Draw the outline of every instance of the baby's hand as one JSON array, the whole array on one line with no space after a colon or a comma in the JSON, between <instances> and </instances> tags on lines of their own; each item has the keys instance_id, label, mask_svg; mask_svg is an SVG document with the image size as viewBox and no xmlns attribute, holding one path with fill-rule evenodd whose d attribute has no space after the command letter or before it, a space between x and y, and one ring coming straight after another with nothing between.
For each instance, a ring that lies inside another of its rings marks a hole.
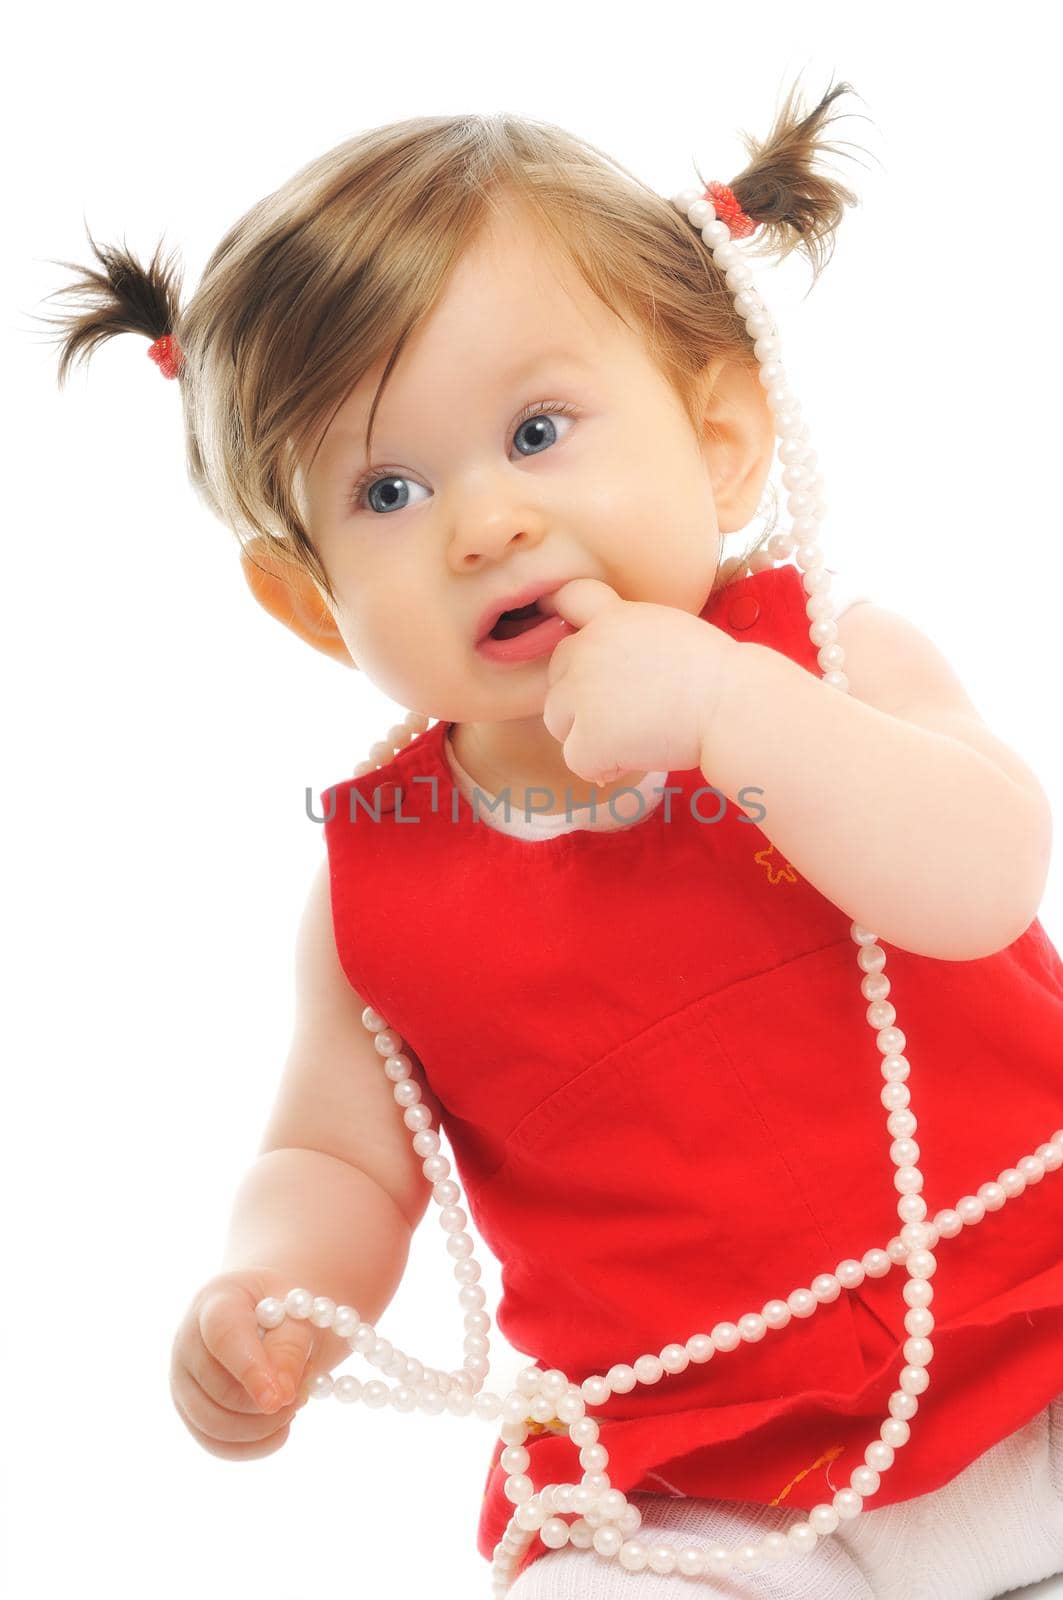
<instances>
[{"instance_id":1,"label":"baby's hand","mask_svg":"<svg viewBox=\"0 0 1063 1600\"><path fill-rule=\"evenodd\" d=\"M286 1318L277 1329L260 1331L254 1307L266 1296L284 1297L291 1285L272 1273L247 1271L221 1274L209 1280L195 1295L173 1341L170 1377L171 1393L180 1416L196 1440L211 1453L226 1459L253 1459L273 1453L285 1443L293 1417L307 1399L299 1390L306 1368L323 1343L323 1331L304 1319Z\"/></svg>"},{"instance_id":2,"label":"baby's hand","mask_svg":"<svg viewBox=\"0 0 1063 1600\"><path fill-rule=\"evenodd\" d=\"M734 638L696 614L654 603L625 601L606 582L578 577L539 601L543 610L559 614L577 630L558 641L549 658L543 719L547 729L563 746L563 759L570 770L594 785L609 783L626 772L689 770L701 766L706 739L736 645Z\"/></svg>"}]
</instances>

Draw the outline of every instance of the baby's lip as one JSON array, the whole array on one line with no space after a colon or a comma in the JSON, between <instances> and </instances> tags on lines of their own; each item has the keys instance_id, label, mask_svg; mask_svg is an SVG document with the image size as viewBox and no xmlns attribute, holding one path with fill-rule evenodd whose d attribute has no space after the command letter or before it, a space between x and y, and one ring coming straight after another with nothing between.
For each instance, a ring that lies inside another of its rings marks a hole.
<instances>
[{"instance_id":1,"label":"baby's lip","mask_svg":"<svg viewBox=\"0 0 1063 1600\"><path fill-rule=\"evenodd\" d=\"M551 596L569 580L562 578L541 583L533 583L518 593L508 597L507 603L496 603L482 614L478 625L476 638L478 643L489 634L503 611L507 610L518 609L534 601L545 613L556 614L557 608L551 602Z\"/></svg>"}]
</instances>

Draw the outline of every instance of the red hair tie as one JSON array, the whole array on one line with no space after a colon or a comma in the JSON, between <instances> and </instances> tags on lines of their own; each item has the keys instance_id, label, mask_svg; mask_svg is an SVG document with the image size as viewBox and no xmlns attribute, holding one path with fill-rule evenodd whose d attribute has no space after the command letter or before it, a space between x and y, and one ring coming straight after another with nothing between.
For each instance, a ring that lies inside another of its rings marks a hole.
<instances>
[{"instance_id":1,"label":"red hair tie","mask_svg":"<svg viewBox=\"0 0 1063 1600\"><path fill-rule=\"evenodd\" d=\"M719 220L725 223L734 238L748 237L760 225L746 214L731 189L723 183L713 181L708 184L703 197L712 202Z\"/></svg>"},{"instance_id":2,"label":"red hair tie","mask_svg":"<svg viewBox=\"0 0 1063 1600\"><path fill-rule=\"evenodd\" d=\"M175 336L171 334L165 334L154 341L149 347L147 353L152 360L156 362L163 376L169 379L178 377L180 369L183 364L184 357Z\"/></svg>"}]
</instances>

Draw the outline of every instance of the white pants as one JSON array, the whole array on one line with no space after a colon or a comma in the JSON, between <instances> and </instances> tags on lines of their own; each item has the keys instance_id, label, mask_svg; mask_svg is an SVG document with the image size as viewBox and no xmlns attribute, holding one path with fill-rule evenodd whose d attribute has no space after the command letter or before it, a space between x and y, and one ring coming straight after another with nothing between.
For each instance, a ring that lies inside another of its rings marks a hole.
<instances>
[{"instance_id":1,"label":"white pants","mask_svg":"<svg viewBox=\"0 0 1063 1600\"><path fill-rule=\"evenodd\" d=\"M587 1549L568 1547L547 1553L516 1579L508 1600L678 1600L706 1596L784 1600L991 1600L1011 1590L1063 1572L1063 1393L1021 1429L996 1444L940 1489L897 1504L868 1509L819 1541L811 1554L795 1554L747 1575L733 1570L729 1578L687 1578L679 1574L633 1573ZM731 1548L804 1519L805 1513L784 1508L630 1492L628 1498L643 1514L636 1538L651 1544L657 1534L673 1544L703 1547L719 1541Z\"/></svg>"}]
</instances>

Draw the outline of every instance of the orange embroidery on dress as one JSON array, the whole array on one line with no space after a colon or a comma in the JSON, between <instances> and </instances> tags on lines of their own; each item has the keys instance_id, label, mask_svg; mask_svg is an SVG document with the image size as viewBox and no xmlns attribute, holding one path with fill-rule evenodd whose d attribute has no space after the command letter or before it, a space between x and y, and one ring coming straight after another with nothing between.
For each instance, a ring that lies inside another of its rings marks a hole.
<instances>
[{"instance_id":1,"label":"orange embroidery on dress","mask_svg":"<svg viewBox=\"0 0 1063 1600\"><path fill-rule=\"evenodd\" d=\"M754 860L759 864L763 865L768 874L769 881L773 884L783 881L794 883L798 881L798 876L795 870L788 860L776 851L774 845L769 844L766 848L755 853ZM776 862L783 862L783 866L778 866ZM770 858L775 857L774 863Z\"/></svg>"},{"instance_id":2,"label":"orange embroidery on dress","mask_svg":"<svg viewBox=\"0 0 1063 1600\"><path fill-rule=\"evenodd\" d=\"M777 1497L768 1503L772 1506L780 1504L795 1486L806 1476L811 1472L823 1466L827 1466L843 1453L846 1446L839 1444L831 1447L819 1457L808 1467L799 1472L788 1485L784 1487Z\"/></svg>"}]
</instances>

